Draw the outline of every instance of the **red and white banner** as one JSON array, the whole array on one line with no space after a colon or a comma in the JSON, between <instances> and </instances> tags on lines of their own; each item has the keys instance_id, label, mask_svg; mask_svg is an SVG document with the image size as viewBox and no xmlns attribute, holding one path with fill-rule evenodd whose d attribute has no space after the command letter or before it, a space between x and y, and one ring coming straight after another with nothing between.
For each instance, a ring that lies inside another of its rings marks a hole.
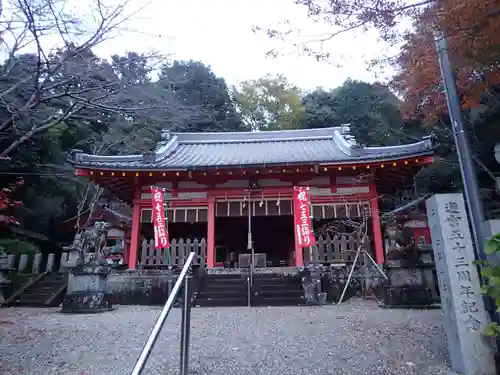
<instances>
[{"instance_id":1,"label":"red and white banner","mask_svg":"<svg viewBox=\"0 0 500 375\"><path fill-rule=\"evenodd\" d=\"M168 232L166 228L166 223L164 202L163 189L158 187L151 187L152 203L152 218L154 229L155 249L169 248L169 239Z\"/></svg>"},{"instance_id":2,"label":"red and white banner","mask_svg":"<svg viewBox=\"0 0 500 375\"><path fill-rule=\"evenodd\" d=\"M297 242L300 247L307 247L314 246L315 242L315 236L312 228L311 209L309 198L308 189L307 187L294 187L293 201L294 203L294 221L295 235L297 239Z\"/></svg>"}]
</instances>

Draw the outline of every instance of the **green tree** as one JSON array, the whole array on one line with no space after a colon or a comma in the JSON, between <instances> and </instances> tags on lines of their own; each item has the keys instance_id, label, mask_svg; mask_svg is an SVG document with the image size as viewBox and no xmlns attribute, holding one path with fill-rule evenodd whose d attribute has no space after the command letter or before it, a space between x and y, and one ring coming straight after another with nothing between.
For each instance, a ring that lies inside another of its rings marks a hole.
<instances>
[{"instance_id":1,"label":"green tree","mask_svg":"<svg viewBox=\"0 0 500 375\"><path fill-rule=\"evenodd\" d=\"M157 83L161 89L170 89L175 99L189 108L194 109L195 113L189 116L189 120L181 122L171 122L165 126L175 131L204 132L237 131L246 130L244 125L229 94L227 85L224 79L215 75L211 68L198 61L175 61L171 64L167 64L162 67L159 79Z\"/></svg>"},{"instance_id":2,"label":"green tree","mask_svg":"<svg viewBox=\"0 0 500 375\"><path fill-rule=\"evenodd\" d=\"M252 130L277 130L294 129L299 127L301 119L304 113L304 107L301 100L301 93L299 88L289 83L284 76L271 77L267 76L256 80L249 80L241 83L233 89L233 95L236 104L245 124Z\"/></svg>"},{"instance_id":3,"label":"green tree","mask_svg":"<svg viewBox=\"0 0 500 375\"><path fill-rule=\"evenodd\" d=\"M42 134L62 123L72 125L81 121L84 126L90 125L96 130L114 122L128 123L140 116L147 117L160 111L173 113L178 106L171 94L168 101L163 97L153 95L143 87L149 84L146 78L156 57L131 53L120 57L114 57L111 63L96 56L91 49L110 37L129 19L125 4L107 4L100 2L91 5L89 17L79 18L65 10L66 0L41 1L10 2L11 10L0 14L0 21L7 28L1 32L11 37L3 39L6 59L0 69L0 134L5 135L0 141L0 158L8 158L23 145L39 140ZM63 47L56 51L46 50L55 42ZM25 53L25 46L34 46L34 52Z\"/></svg>"},{"instance_id":4,"label":"green tree","mask_svg":"<svg viewBox=\"0 0 500 375\"><path fill-rule=\"evenodd\" d=\"M358 143L370 146L392 145L407 142L403 119L399 109L400 104L397 98L387 87L377 83L373 84L348 79L342 86L330 91L326 91L319 89L311 93L304 98L305 113L302 118L301 127L306 128L315 128L335 126L346 124L350 125L350 133ZM415 137L412 133L409 137Z\"/></svg>"}]
</instances>

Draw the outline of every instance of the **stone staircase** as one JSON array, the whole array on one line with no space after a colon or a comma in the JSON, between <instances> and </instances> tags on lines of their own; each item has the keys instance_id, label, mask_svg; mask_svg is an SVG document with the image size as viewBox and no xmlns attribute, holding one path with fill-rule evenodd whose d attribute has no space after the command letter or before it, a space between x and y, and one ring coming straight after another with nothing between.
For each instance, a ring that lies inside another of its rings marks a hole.
<instances>
[{"instance_id":1,"label":"stone staircase","mask_svg":"<svg viewBox=\"0 0 500 375\"><path fill-rule=\"evenodd\" d=\"M304 295L300 278L291 276L284 276L273 274L255 274L253 280L253 284L250 295L250 302L251 306L295 306L304 304ZM244 274L236 274L232 275L226 274L220 275L206 275L200 292L194 302L194 307L248 306L248 290L247 279L248 275Z\"/></svg>"},{"instance_id":2,"label":"stone staircase","mask_svg":"<svg viewBox=\"0 0 500 375\"><path fill-rule=\"evenodd\" d=\"M247 275L235 275L205 275L205 276L201 290L194 302L194 307L211 307L234 306L248 306Z\"/></svg>"},{"instance_id":3,"label":"stone staircase","mask_svg":"<svg viewBox=\"0 0 500 375\"><path fill-rule=\"evenodd\" d=\"M298 277L277 275L275 274L255 274L253 281L253 292L251 300L252 306L295 306L304 304L304 293L302 287L301 279Z\"/></svg>"},{"instance_id":4,"label":"stone staircase","mask_svg":"<svg viewBox=\"0 0 500 375\"><path fill-rule=\"evenodd\" d=\"M44 307L59 306L65 294L67 285L67 274L64 272L52 272L41 274L33 280L29 282L18 290L13 293L13 295L6 300L6 305L9 306L34 307Z\"/></svg>"}]
</instances>

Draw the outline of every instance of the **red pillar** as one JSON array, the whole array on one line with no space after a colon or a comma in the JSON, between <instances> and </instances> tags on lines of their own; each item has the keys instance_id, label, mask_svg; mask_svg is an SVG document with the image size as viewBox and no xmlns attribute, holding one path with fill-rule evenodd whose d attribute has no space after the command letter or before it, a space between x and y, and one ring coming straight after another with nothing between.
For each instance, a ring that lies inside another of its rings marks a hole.
<instances>
[{"instance_id":1,"label":"red pillar","mask_svg":"<svg viewBox=\"0 0 500 375\"><path fill-rule=\"evenodd\" d=\"M214 268L215 264L215 197L209 197L208 207L207 238L207 253L206 258L207 268L210 269Z\"/></svg>"},{"instance_id":2,"label":"red pillar","mask_svg":"<svg viewBox=\"0 0 500 375\"><path fill-rule=\"evenodd\" d=\"M129 258L128 269L137 269L138 257L139 242L140 234L140 217L141 209L138 203L134 200L132 221L131 236L129 252Z\"/></svg>"},{"instance_id":3,"label":"red pillar","mask_svg":"<svg viewBox=\"0 0 500 375\"><path fill-rule=\"evenodd\" d=\"M373 198L370 199L371 213L373 230L375 253L375 257L376 263L380 265L384 262L384 253L383 240L379 210L378 201L378 197L376 192L376 188L374 184L371 184L370 190L375 193Z\"/></svg>"}]
</instances>

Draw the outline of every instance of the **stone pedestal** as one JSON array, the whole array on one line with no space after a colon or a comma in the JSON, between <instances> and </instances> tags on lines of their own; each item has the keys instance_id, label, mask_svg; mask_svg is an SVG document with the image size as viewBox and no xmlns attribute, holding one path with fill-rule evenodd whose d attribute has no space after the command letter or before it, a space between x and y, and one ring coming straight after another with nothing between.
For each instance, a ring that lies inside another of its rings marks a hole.
<instances>
[{"instance_id":1,"label":"stone pedestal","mask_svg":"<svg viewBox=\"0 0 500 375\"><path fill-rule=\"evenodd\" d=\"M402 260L389 260L385 262L384 267L388 280L384 287L383 300L384 305L388 307L425 307L433 305L433 299L431 290L424 285L423 268L417 265L411 265Z\"/></svg>"},{"instance_id":2,"label":"stone pedestal","mask_svg":"<svg viewBox=\"0 0 500 375\"><path fill-rule=\"evenodd\" d=\"M321 304L325 302L326 296L321 289L321 265L309 265L305 267L304 273L302 279L302 283L304 294L305 301L307 305L317 305Z\"/></svg>"},{"instance_id":3,"label":"stone pedestal","mask_svg":"<svg viewBox=\"0 0 500 375\"><path fill-rule=\"evenodd\" d=\"M2 306L5 302L3 291L6 286L10 284L10 282L7 276L8 276L8 272L9 270L5 268L1 268L1 263L0 266L0 306Z\"/></svg>"},{"instance_id":4,"label":"stone pedestal","mask_svg":"<svg viewBox=\"0 0 500 375\"><path fill-rule=\"evenodd\" d=\"M61 313L98 313L112 310L111 296L108 292L108 268L104 266L86 265L79 269L75 269L70 273L68 283L67 292L63 300Z\"/></svg>"},{"instance_id":5,"label":"stone pedestal","mask_svg":"<svg viewBox=\"0 0 500 375\"><path fill-rule=\"evenodd\" d=\"M8 278L9 267L8 262L7 256L2 250L0 253L0 306L2 306L5 302L3 291L6 286L9 285L10 282Z\"/></svg>"}]
</instances>

